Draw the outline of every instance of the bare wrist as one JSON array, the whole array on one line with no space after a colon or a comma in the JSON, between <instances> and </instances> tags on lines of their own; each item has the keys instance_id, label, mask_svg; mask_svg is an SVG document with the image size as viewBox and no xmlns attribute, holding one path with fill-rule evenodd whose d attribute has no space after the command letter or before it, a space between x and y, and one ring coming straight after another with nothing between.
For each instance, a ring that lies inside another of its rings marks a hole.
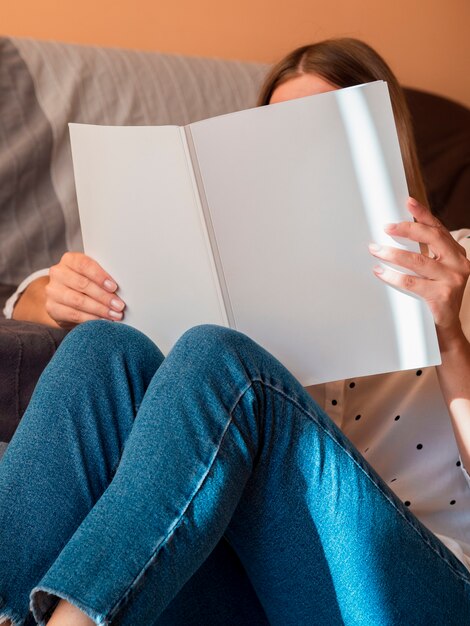
<instances>
[{"instance_id":1,"label":"bare wrist","mask_svg":"<svg viewBox=\"0 0 470 626\"><path fill-rule=\"evenodd\" d=\"M468 348L468 342L459 321L459 323L453 326L445 328L436 327L441 355L448 354L456 351L460 352L464 348Z\"/></svg>"},{"instance_id":2,"label":"bare wrist","mask_svg":"<svg viewBox=\"0 0 470 626\"><path fill-rule=\"evenodd\" d=\"M59 326L48 314L45 305L45 287L49 281L49 277L41 277L32 282L19 297L13 309L12 319L40 323L55 327Z\"/></svg>"}]
</instances>

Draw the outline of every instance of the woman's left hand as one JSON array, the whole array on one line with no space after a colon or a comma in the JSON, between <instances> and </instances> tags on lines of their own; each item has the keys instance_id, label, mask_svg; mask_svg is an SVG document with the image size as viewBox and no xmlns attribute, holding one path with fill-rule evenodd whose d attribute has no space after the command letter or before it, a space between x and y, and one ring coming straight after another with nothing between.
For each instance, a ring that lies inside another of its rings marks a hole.
<instances>
[{"instance_id":1,"label":"woman's left hand","mask_svg":"<svg viewBox=\"0 0 470 626\"><path fill-rule=\"evenodd\" d=\"M411 198L407 202L408 209L416 221L412 223L408 221L386 225L385 232L391 236L403 238L427 245L430 256L389 246L378 246L374 243L369 246L370 252L379 259L411 271L415 274L402 274L388 267L376 266L373 272L382 280L392 286L408 291L421 297L427 302L433 316L438 332L452 334L460 331L459 313L464 292L470 272L470 262L467 258L465 249L455 241L449 232L435 216L424 206Z\"/></svg>"}]
</instances>

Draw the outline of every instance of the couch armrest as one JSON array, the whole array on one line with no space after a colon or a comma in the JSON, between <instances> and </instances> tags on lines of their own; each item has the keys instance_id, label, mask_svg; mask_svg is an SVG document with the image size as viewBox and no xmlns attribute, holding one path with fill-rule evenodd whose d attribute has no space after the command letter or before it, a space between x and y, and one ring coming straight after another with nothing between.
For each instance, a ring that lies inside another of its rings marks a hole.
<instances>
[{"instance_id":1,"label":"couch armrest","mask_svg":"<svg viewBox=\"0 0 470 626\"><path fill-rule=\"evenodd\" d=\"M0 441L7 442L11 439L26 408L41 373L55 352L58 346L67 333L67 331L33 323L10 320L0 319Z\"/></svg>"}]
</instances>

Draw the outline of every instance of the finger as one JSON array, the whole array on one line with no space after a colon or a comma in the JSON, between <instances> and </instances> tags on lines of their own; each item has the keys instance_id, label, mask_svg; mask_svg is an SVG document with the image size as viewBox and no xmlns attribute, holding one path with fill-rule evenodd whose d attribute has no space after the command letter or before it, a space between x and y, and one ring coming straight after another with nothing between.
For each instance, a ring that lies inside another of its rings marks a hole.
<instances>
[{"instance_id":1,"label":"finger","mask_svg":"<svg viewBox=\"0 0 470 626\"><path fill-rule=\"evenodd\" d=\"M84 276L98 285L103 287L108 291L112 292L116 291L118 286L115 280L93 259L82 253L72 253L68 252L63 255L61 262L74 271Z\"/></svg>"},{"instance_id":2,"label":"finger","mask_svg":"<svg viewBox=\"0 0 470 626\"><path fill-rule=\"evenodd\" d=\"M414 198L410 197L407 202L407 207L409 211L416 220L421 223L438 229L445 228L438 218L433 215L429 208L420 203Z\"/></svg>"},{"instance_id":3,"label":"finger","mask_svg":"<svg viewBox=\"0 0 470 626\"><path fill-rule=\"evenodd\" d=\"M402 274L386 267L376 266L374 270L375 275L385 283L403 292L425 300L434 319L436 326L446 327L450 324L455 323L461 306L461 298L455 290L446 285L442 285L439 281L435 281L420 277L407 274Z\"/></svg>"},{"instance_id":4,"label":"finger","mask_svg":"<svg viewBox=\"0 0 470 626\"><path fill-rule=\"evenodd\" d=\"M122 320L123 314L95 300L87 295L64 286L57 286L51 283L46 288L46 308L50 316L58 322L60 313L57 312L57 307L67 307L67 309L73 309L81 313L91 315L97 318L102 318L112 320Z\"/></svg>"},{"instance_id":5,"label":"finger","mask_svg":"<svg viewBox=\"0 0 470 626\"><path fill-rule=\"evenodd\" d=\"M428 207L418 202L415 198L409 197L407 203L407 207L415 221L428 225L439 230L445 228L442 224L432 213ZM435 258L437 255L432 251L427 243L419 242L420 250L422 254Z\"/></svg>"},{"instance_id":6,"label":"finger","mask_svg":"<svg viewBox=\"0 0 470 626\"><path fill-rule=\"evenodd\" d=\"M384 228L385 232L394 238L398 237L419 243L427 244L431 249L433 253L439 257L444 256L460 256L460 252L450 233L444 229L439 229L417 222L406 221L393 224L387 224Z\"/></svg>"},{"instance_id":7,"label":"finger","mask_svg":"<svg viewBox=\"0 0 470 626\"><path fill-rule=\"evenodd\" d=\"M100 319L100 317L87 313L59 304L55 304L53 311L48 311L49 315L57 322L60 327L67 329L72 328L77 325L85 322Z\"/></svg>"},{"instance_id":8,"label":"finger","mask_svg":"<svg viewBox=\"0 0 470 626\"><path fill-rule=\"evenodd\" d=\"M446 276L447 272L443 265L438 263L434 260L422 254L387 246L382 246L374 243L369 245L369 250L373 256L384 261L411 271L425 278L434 280L441 279Z\"/></svg>"},{"instance_id":9,"label":"finger","mask_svg":"<svg viewBox=\"0 0 470 626\"><path fill-rule=\"evenodd\" d=\"M49 275L52 286L57 289L56 294L62 286L87 295L94 300L104 305L108 308L113 309L121 313L125 307L125 303L115 293L111 293L98 285L87 277L74 271L67 266L57 265L50 269Z\"/></svg>"},{"instance_id":10,"label":"finger","mask_svg":"<svg viewBox=\"0 0 470 626\"><path fill-rule=\"evenodd\" d=\"M376 266L373 270L376 276L389 285L403 291L411 293L426 299L432 299L434 292L437 293L438 289L437 283L428 279L395 271L388 267Z\"/></svg>"}]
</instances>

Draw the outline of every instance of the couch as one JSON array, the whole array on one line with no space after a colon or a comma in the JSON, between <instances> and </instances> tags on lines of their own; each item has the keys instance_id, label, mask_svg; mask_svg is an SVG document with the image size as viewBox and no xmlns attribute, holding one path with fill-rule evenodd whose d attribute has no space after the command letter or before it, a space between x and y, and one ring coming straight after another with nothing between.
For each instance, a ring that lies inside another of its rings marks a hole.
<instances>
[{"instance_id":1,"label":"couch","mask_svg":"<svg viewBox=\"0 0 470 626\"><path fill-rule=\"evenodd\" d=\"M183 124L216 115L254 106L257 92L268 67L262 64L103 48L3 37L0 41L0 117L2 125L0 159L0 305L27 274L56 263L66 249L82 250L67 123L76 122L130 125L165 124ZM406 93L412 114L420 159L432 209L451 230L470 225L470 110L443 97L407 88ZM22 416L40 373L65 335L65 331L0 318L0 442L8 442Z\"/></svg>"}]
</instances>

